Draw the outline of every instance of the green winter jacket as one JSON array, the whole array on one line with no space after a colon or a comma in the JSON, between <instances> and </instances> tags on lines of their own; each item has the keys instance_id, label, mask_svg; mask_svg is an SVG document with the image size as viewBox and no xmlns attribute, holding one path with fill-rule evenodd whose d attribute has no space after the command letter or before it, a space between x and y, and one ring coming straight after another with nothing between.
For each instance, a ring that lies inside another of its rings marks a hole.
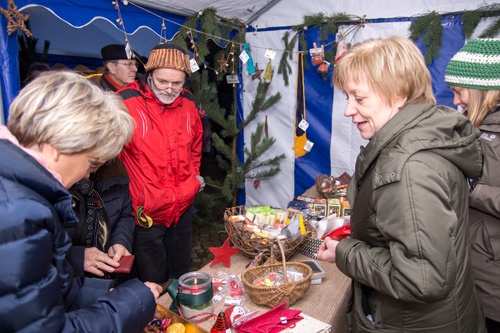
<instances>
[{"instance_id":1,"label":"green winter jacket","mask_svg":"<svg viewBox=\"0 0 500 333\"><path fill-rule=\"evenodd\" d=\"M469 217L470 229L471 259L474 272L474 277L476 288L485 316L500 323L500 106L484 118L479 128L482 134L480 139L484 160L483 173L480 180L470 195L470 206Z\"/></svg>"},{"instance_id":2,"label":"green winter jacket","mask_svg":"<svg viewBox=\"0 0 500 333\"><path fill-rule=\"evenodd\" d=\"M352 332L432 332L447 333L456 332L471 333L484 332L483 316L474 289L468 242L468 186L466 178L476 178L481 174L482 160L478 138L480 134L464 116L450 108L427 104L423 105L407 105L382 128L361 151L357 159L355 171L348 188L348 199L352 207L351 226L352 238L342 240L336 248L336 262L339 269L353 279L353 302L350 316Z\"/></svg>"}]
</instances>

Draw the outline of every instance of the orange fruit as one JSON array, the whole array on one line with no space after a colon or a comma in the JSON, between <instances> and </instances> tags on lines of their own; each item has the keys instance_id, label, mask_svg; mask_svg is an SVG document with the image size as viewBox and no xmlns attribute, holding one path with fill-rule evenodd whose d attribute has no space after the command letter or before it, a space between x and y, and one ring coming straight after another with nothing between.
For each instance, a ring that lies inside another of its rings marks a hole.
<instances>
[{"instance_id":1,"label":"orange fruit","mask_svg":"<svg viewBox=\"0 0 500 333\"><path fill-rule=\"evenodd\" d=\"M169 325L166 331L166 333L185 333L185 326L181 323L174 323L170 325Z\"/></svg>"}]
</instances>

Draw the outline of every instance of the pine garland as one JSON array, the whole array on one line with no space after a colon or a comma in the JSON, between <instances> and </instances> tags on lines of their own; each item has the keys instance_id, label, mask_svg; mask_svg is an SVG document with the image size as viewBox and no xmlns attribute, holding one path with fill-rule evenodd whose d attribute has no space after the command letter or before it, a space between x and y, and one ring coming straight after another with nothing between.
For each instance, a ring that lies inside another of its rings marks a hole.
<instances>
[{"instance_id":1,"label":"pine garland","mask_svg":"<svg viewBox=\"0 0 500 333\"><path fill-rule=\"evenodd\" d=\"M284 79L285 85L288 86L289 82L289 75L292 69L288 62L289 60L293 59L292 53L294 52L295 46L298 40L300 49L304 52L308 52L308 45L305 34L308 27L316 27L321 28L318 38L318 42L323 43L327 43L330 39L336 35L339 25L357 23L360 27L364 22L364 18L354 16L343 13L337 13L327 17L323 12L304 16L304 22L298 25L292 26L291 31L296 33L290 39L290 31L287 31L282 39L284 41L285 51L282 55L278 69L278 73L282 74ZM322 58L330 63L334 62L337 42L333 42L329 47L325 48L325 53ZM308 68L309 64L305 61L304 67ZM327 76L323 75L326 81Z\"/></svg>"},{"instance_id":2,"label":"pine garland","mask_svg":"<svg viewBox=\"0 0 500 333\"><path fill-rule=\"evenodd\" d=\"M431 64L433 60L439 57L439 51L442 45L442 39L443 31L442 22L442 17L449 14L441 15L435 12L430 13L420 17L413 21L410 27L411 34L410 38L415 41L423 38L423 44L428 46L425 56L426 64ZM471 37L482 19L490 17L496 17L500 16L500 4L494 4L494 5L482 7L476 10L466 11L462 13L462 20L464 36L468 39ZM489 26L478 38L490 38L496 36L500 31L500 18L496 18Z\"/></svg>"}]
</instances>

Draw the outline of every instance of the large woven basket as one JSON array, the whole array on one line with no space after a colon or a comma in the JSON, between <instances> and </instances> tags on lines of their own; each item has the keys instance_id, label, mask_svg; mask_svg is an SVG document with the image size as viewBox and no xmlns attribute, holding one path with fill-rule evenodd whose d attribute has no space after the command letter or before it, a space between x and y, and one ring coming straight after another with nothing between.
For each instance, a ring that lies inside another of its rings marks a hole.
<instances>
[{"instance_id":1,"label":"large woven basket","mask_svg":"<svg viewBox=\"0 0 500 333\"><path fill-rule=\"evenodd\" d=\"M297 262L291 262L287 263L285 259L281 263L274 258L271 251L271 257L262 265L249 268L243 271L241 275L241 279L244 285L245 290L254 303L271 307L274 307L286 300L288 306L293 304L298 300L303 298L311 283L312 269L305 264ZM282 285L269 287L267 286L256 286L252 283L257 279L273 272L283 272L284 278L284 282ZM288 281L287 268L291 267L303 274L304 278L298 281ZM282 254L284 258L282 243L274 237L272 241L277 243Z\"/></svg>"},{"instance_id":2,"label":"large woven basket","mask_svg":"<svg viewBox=\"0 0 500 333\"><path fill-rule=\"evenodd\" d=\"M237 206L226 209L224 214L225 228L234 246L238 248L243 255L249 258L254 258L257 254L262 253L265 260L270 257L273 245L271 238L255 237L252 232L235 227L235 224L231 222L229 218L236 215L246 215L245 206ZM282 253L284 253L286 261L299 251L302 245L311 235L311 227L306 222L306 234L293 238L288 238L281 241L284 250L283 252L279 251L274 254L277 260L282 260Z\"/></svg>"}]
</instances>

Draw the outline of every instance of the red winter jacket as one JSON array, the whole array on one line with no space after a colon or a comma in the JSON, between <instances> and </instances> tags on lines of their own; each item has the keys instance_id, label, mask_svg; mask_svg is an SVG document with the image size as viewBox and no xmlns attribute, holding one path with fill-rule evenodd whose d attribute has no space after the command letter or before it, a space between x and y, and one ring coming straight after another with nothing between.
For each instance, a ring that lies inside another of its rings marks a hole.
<instances>
[{"instance_id":1,"label":"red winter jacket","mask_svg":"<svg viewBox=\"0 0 500 333\"><path fill-rule=\"evenodd\" d=\"M145 75L142 80L134 81L116 93L122 96L131 116L136 120L136 128L131 142L125 147L119 157L125 163L130 179L130 190L135 214L140 206L144 206L144 214L152 218L154 224L176 225L180 217L191 205L200 187L200 183L195 176L199 174L201 159L202 136L203 130L199 114L192 94L185 89L171 105L165 105L159 101L144 80Z\"/></svg>"}]
</instances>

